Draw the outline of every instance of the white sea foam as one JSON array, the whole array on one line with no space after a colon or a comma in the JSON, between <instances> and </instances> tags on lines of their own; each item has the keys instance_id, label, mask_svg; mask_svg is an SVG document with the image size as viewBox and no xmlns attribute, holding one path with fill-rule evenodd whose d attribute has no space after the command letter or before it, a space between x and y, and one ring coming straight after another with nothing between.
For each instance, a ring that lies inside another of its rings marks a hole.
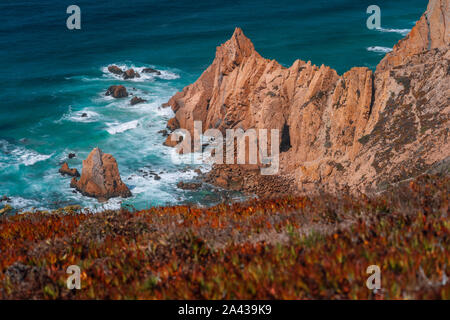
<instances>
[{"instance_id":1,"label":"white sea foam","mask_svg":"<svg viewBox=\"0 0 450 320\"><path fill-rule=\"evenodd\" d=\"M8 202L9 205L16 210L21 210L25 211L30 210L34 208L41 210L45 210L46 209L42 207L38 207L41 205L40 204L37 200L28 199L18 196L12 196Z\"/></svg>"},{"instance_id":2,"label":"white sea foam","mask_svg":"<svg viewBox=\"0 0 450 320\"><path fill-rule=\"evenodd\" d=\"M32 166L38 162L46 160L53 156L53 154L48 155L44 155L37 152L33 150L30 150L20 146L15 146L4 140L0 140L0 147L2 151L2 154L0 158L0 166L2 167L10 165L19 165Z\"/></svg>"},{"instance_id":3,"label":"white sea foam","mask_svg":"<svg viewBox=\"0 0 450 320\"><path fill-rule=\"evenodd\" d=\"M380 53L387 53L392 51L392 48L377 46L370 46L372 47L368 47L367 50L370 51Z\"/></svg>"},{"instance_id":4,"label":"white sea foam","mask_svg":"<svg viewBox=\"0 0 450 320\"><path fill-rule=\"evenodd\" d=\"M155 73L146 73L142 72L145 68L149 68L146 66L136 67L135 65L113 64L125 71L132 68L133 69L140 74L140 78L127 79L126 81L138 82L151 81L157 78L167 80L172 80L177 79L181 76L171 71L167 70L161 70L157 69L160 73L159 75ZM124 80L122 76L111 73L108 70L109 65L102 68L102 72L104 73L104 77L111 78L119 80Z\"/></svg>"},{"instance_id":5,"label":"white sea foam","mask_svg":"<svg viewBox=\"0 0 450 320\"><path fill-rule=\"evenodd\" d=\"M96 112L88 110L83 110L76 112L71 115L69 115L68 120L75 122L82 122L87 123L92 122L96 122L100 119L99 118L100 115Z\"/></svg>"},{"instance_id":6,"label":"white sea foam","mask_svg":"<svg viewBox=\"0 0 450 320\"><path fill-rule=\"evenodd\" d=\"M26 166L31 166L38 162L43 161L48 159L53 155L42 155L35 152L26 150L25 152L19 151L18 153L20 162L22 163Z\"/></svg>"},{"instance_id":7,"label":"white sea foam","mask_svg":"<svg viewBox=\"0 0 450 320\"><path fill-rule=\"evenodd\" d=\"M376 28L376 30L380 32L391 33L397 33L402 35L405 36L412 30L410 29L402 29L388 28L384 28L380 27L382 28Z\"/></svg>"},{"instance_id":8,"label":"white sea foam","mask_svg":"<svg viewBox=\"0 0 450 320\"><path fill-rule=\"evenodd\" d=\"M119 133L120 133L133 129L137 128L139 126L139 122L138 120L134 120L129 122L119 124L115 123L107 123L108 127L106 130L112 135Z\"/></svg>"}]
</instances>

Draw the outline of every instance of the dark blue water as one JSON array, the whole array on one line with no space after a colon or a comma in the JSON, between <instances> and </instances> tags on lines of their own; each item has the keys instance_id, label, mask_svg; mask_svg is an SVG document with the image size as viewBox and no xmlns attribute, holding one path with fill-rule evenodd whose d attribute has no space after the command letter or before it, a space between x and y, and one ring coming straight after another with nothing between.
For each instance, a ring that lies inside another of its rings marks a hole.
<instances>
[{"instance_id":1,"label":"dark blue water","mask_svg":"<svg viewBox=\"0 0 450 320\"><path fill-rule=\"evenodd\" d=\"M194 81L213 60L216 47L228 39L236 26L240 26L262 56L274 59L287 66L298 58L333 67L342 73L354 66L375 67L387 50L406 34L426 8L427 0L376 1L382 13L382 30L366 29L367 8L372 2L343 0L329 1L260 1L157 1L151 0L67 1L55 0L15 1L3 0L0 4L1 19L0 30L0 195L7 194L16 208L53 208L71 204L95 206L96 201L71 192L68 179L60 176L57 171L69 152L75 152L77 157L69 161L69 165L81 169L81 162L93 147L97 146L116 157L122 177L135 195L126 201L139 208L183 201L203 203L214 202L214 195L208 192L190 193L176 189L176 180L194 178L193 167L172 163L172 150L161 145L164 139L158 133L172 115L170 110L158 108L174 93ZM150 66L163 71L162 77L143 77L138 81L122 81L104 71L109 64L140 68ZM131 108L125 100L115 100L104 97L105 88L114 84L123 84L133 93L149 101ZM81 9L81 30L70 31L66 27L66 7L76 3ZM160 173L162 179L158 181L142 173L150 169ZM120 198L109 202L110 206L119 206ZM82 118L81 113L88 113L88 118Z\"/></svg>"}]
</instances>

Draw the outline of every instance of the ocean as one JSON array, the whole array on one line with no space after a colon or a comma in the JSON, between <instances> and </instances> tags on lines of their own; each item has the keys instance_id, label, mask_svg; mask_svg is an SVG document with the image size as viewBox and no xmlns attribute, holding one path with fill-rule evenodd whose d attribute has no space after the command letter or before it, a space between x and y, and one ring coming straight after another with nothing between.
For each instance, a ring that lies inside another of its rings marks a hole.
<instances>
[{"instance_id":1,"label":"ocean","mask_svg":"<svg viewBox=\"0 0 450 320\"><path fill-rule=\"evenodd\" d=\"M355 66L365 66L373 69L394 44L405 36L426 9L427 0L367 1L338 0L334 1L309 0L299 1L236 0L222 1L215 0L179 1L131 0L127 1L47 0L32 1L2 0L0 4L1 21L0 28L0 111L0 194L11 198L10 204L16 209L51 209L78 204L92 209L117 208L124 205L142 209L155 206L185 203L208 205L222 201L222 196L213 187L195 191L183 191L176 187L177 181L194 179L196 166L174 163L173 149L163 146L164 137L159 132L173 115L169 108L160 108L173 94L197 79L213 60L216 47L230 38L238 25L253 42L257 51L264 57L274 59L287 67L297 59L330 66L341 74ZM134 195L128 199L114 199L102 204L73 191L69 186L70 179L59 174L58 170L64 160L80 171L82 160L97 146L116 157L122 178ZM162 71L160 76L147 75L138 79L124 81L107 72L107 67L112 64L139 70L145 67L152 67ZM144 104L129 106L129 99L117 100L104 95L107 88L116 84L124 84L131 93L147 100ZM381 7L381 30L368 30L366 8L373 3ZM81 30L67 30L67 6L77 4L81 10ZM158 173L162 180L155 180L149 171ZM66 160L69 152L76 153L76 158ZM242 195L231 193L229 197L239 199Z\"/></svg>"}]
</instances>

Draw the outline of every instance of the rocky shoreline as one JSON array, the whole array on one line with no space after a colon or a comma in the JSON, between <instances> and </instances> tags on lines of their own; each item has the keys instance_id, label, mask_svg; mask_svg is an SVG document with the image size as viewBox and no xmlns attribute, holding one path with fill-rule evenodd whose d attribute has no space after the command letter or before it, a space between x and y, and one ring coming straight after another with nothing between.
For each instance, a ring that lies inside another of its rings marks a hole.
<instances>
[{"instance_id":1,"label":"rocky shoreline","mask_svg":"<svg viewBox=\"0 0 450 320\"><path fill-rule=\"evenodd\" d=\"M367 192L383 189L387 185L420 175L440 162L448 162L450 158L449 124L450 112L450 23L449 0L431 0L426 11L406 38L400 41L380 62L375 72L367 68L356 67L341 75L327 66L315 66L308 62L298 60L288 69L273 60L265 59L258 54L253 45L240 28L236 29L231 39L217 48L215 59L198 80L173 96L167 103L176 114L167 124L168 130L185 129L194 134L194 121L201 121L204 130L214 128L224 132L228 129L278 129L280 133L280 170L278 176L270 179L255 175L254 168L230 165L214 167L206 181L244 192L251 191L264 195L315 189L323 187L332 192L344 189ZM165 145L174 146L169 137ZM283 140L290 143L283 147Z\"/></svg>"},{"instance_id":2,"label":"rocky shoreline","mask_svg":"<svg viewBox=\"0 0 450 320\"><path fill-rule=\"evenodd\" d=\"M194 133L193 121L201 121L203 129L214 128L224 132L228 129L276 129L280 130L280 169L278 175L266 176L260 174L261 160L258 165L214 164L210 172L199 174L198 181L179 181L178 188L185 190L196 190L204 183L262 198L273 198L312 192L323 188L329 192L346 190L350 192L368 192L380 190L391 184L425 173L441 162L446 169L450 160L449 124L450 112L450 41L448 0L431 0L426 11L409 34L394 47L379 64L374 72L367 68L356 67L341 75L327 66L316 66L298 59L290 68L283 67L274 60L265 59L257 53L252 42L237 27L231 39L218 48L213 62L197 81L176 94L161 107L171 107L176 115L167 122L167 129L159 131L166 139L163 145L173 147L184 142L182 137L173 139L173 131L182 128ZM72 177L71 186L83 194L104 201L112 197L130 197L131 192L121 179L115 158L95 148L84 162L81 178L79 172L64 163L59 172ZM133 69L124 70L112 64L107 71L126 80L139 78L140 74ZM131 95L123 85L112 85L104 95L123 100ZM131 106L147 101L134 95L130 101ZM157 69L145 68L141 73L162 74Z\"/></svg>"}]
</instances>

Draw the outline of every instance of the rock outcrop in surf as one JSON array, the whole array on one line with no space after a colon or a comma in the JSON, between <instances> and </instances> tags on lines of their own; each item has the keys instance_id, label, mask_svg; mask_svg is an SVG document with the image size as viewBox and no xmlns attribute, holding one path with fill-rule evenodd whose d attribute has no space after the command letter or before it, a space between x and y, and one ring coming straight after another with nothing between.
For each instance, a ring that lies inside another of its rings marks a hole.
<instances>
[{"instance_id":1,"label":"rock outcrop in surf","mask_svg":"<svg viewBox=\"0 0 450 320\"><path fill-rule=\"evenodd\" d=\"M128 93L126 89L123 85L114 85L109 87L105 94L107 96L111 96L115 98L123 98L128 97Z\"/></svg>"},{"instance_id":2,"label":"rock outcrop in surf","mask_svg":"<svg viewBox=\"0 0 450 320\"><path fill-rule=\"evenodd\" d=\"M96 198L100 201L105 201L114 197L130 197L131 193L127 186L122 181L119 172L117 163L115 159L112 155L104 153L98 148L94 148L89 155L83 162L82 174L80 179L73 178L71 182L71 186L81 192L83 195Z\"/></svg>"},{"instance_id":3,"label":"rock outcrop in surf","mask_svg":"<svg viewBox=\"0 0 450 320\"><path fill-rule=\"evenodd\" d=\"M77 169L75 168L70 169L67 163L68 162L64 162L59 170L59 173L63 174L61 175L66 175L74 177L79 177L80 175Z\"/></svg>"}]
</instances>

